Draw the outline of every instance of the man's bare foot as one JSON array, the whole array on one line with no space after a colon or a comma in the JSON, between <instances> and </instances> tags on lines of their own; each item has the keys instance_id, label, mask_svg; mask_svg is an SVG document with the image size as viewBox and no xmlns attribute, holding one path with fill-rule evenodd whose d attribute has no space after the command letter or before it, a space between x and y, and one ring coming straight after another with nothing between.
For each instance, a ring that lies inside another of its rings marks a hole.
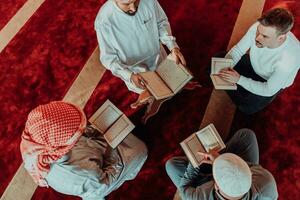
<instances>
[{"instance_id":1,"label":"man's bare foot","mask_svg":"<svg viewBox=\"0 0 300 200\"><path fill-rule=\"evenodd\" d=\"M132 109L135 109L142 105L146 104L147 102L148 104L148 101L152 96L148 90L144 90L139 96L136 102L135 102L130 105Z\"/></svg>"}]
</instances>

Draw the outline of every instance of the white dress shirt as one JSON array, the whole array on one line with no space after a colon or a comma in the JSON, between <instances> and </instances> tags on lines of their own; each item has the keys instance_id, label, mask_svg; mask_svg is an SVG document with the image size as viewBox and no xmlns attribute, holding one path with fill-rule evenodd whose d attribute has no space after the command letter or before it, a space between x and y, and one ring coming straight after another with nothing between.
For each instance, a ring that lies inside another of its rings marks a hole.
<instances>
[{"instance_id":1,"label":"white dress shirt","mask_svg":"<svg viewBox=\"0 0 300 200\"><path fill-rule=\"evenodd\" d=\"M178 46L174 38L172 35L170 25L166 15L157 0L140 0L139 6L135 15L131 16L123 12L116 4L113 0L108 0L101 8L95 20L95 27L100 49L100 59L105 68L109 69L116 76L122 79L130 90L140 94L142 90L136 87L130 80L131 74L147 71L149 70L154 71L159 63L166 57L166 53L161 45L161 43L167 46L169 51Z\"/></svg>"},{"instance_id":2,"label":"white dress shirt","mask_svg":"<svg viewBox=\"0 0 300 200\"><path fill-rule=\"evenodd\" d=\"M257 95L264 96L272 96L282 89L292 85L297 74L298 70L300 66L300 45L299 41L292 32L287 32L287 37L283 44L276 48L271 49L266 47L262 48L258 48L255 43L256 32L259 22L256 22L250 27L248 31L244 36L228 53L225 57L233 59L235 65L250 48L250 60L253 68L257 75L258 75L267 81L263 82L255 81L250 78L244 77L242 75L237 83L243 87L247 90Z\"/></svg>"}]
</instances>

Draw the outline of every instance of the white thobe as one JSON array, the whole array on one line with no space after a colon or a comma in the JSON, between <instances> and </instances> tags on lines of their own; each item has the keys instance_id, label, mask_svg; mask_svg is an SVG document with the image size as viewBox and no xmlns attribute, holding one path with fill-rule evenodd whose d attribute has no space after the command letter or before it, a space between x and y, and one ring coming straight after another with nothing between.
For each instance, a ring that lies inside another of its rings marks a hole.
<instances>
[{"instance_id":1,"label":"white thobe","mask_svg":"<svg viewBox=\"0 0 300 200\"><path fill-rule=\"evenodd\" d=\"M70 152L54 163L50 167L50 171L46 178L48 185L57 191L64 194L79 196L84 200L101 200L111 192L121 186L125 181L134 179L143 165L147 157L147 149L144 143L131 134L129 134L117 148L118 149L104 153L106 152L107 144L101 134L96 138L94 137L90 138L82 136Z\"/></svg>"},{"instance_id":2,"label":"white thobe","mask_svg":"<svg viewBox=\"0 0 300 200\"><path fill-rule=\"evenodd\" d=\"M235 65L250 48L250 58L251 64L255 73L267 81L263 82L259 82L243 76L242 75L237 83L243 87L247 90L255 94L262 96L272 96L280 90L292 85L299 69L300 65L300 45L299 41L292 32L287 32L287 37L283 44L276 48L271 49L266 47L262 48L258 48L255 43L256 33L259 22L257 22L251 26L248 31L244 36L228 53L225 57L233 59Z\"/></svg>"},{"instance_id":3,"label":"white thobe","mask_svg":"<svg viewBox=\"0 0 300 200\"><path fill-rule=\"evenodd\" d=\"M167 17L157 0L140 0L137 12L133 17L125 13L118 7L114 1L108 0L101 8L95 20L95 27L100 49L100 59L105 68L109 69L116 76L122 79L127 85L128 89L137 93L143 92L130 81L131 73L137 74L136 73L144 72L149 70L154 71L159 63L167 56L161 44L166 45L169 51L178 46L175 39L172 35L170 25Z\"/></svg>"}]
</instances>

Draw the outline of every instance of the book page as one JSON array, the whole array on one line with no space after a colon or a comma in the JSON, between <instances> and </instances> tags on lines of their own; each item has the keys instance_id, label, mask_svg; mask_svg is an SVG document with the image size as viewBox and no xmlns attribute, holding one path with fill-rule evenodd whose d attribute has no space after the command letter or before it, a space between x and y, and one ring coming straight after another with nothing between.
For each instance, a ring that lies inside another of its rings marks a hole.
<instances>
[{"instance_id":1,"label":"book page","mask_svg":"<svg viewBox=\"0 0 300 200\"><path fill-rule=\"evenodd\" d=\"M157 74L158 73L154 72L148 71L150 72L144 72L139 74L147 81L146 88L152 93L157 100L161 99L166 98L173 95L173 93L164 82Z\"/></svg>"},{"instance_id":2,"label":"book page","mask_svg":"<svg viewBox=\"0 0 300 200\"><path fill-rule=\"evenodd\" d=\"M204 129L206 130L201 131L201 134L197 134L200 140L204 147L206 152L210 152L209 151L219 147L219 144L217 139L214 135L209 129Z\"/></svg>"},{"instance_id":3,"label":"book page","mask_svg":"<svg viewBox=\"0 0 300 200\"><path fill-rule=\"evenodd\" d=\"M182 89L186 83L192 79L192 76L184 66L175 64L175 61L169 59L165 59L158 67L156 70L156 71L163 80L172 91L175 95L180 89Z\"/></svg>"},{"instance_id":4,"label":"book page","mask_svg":"<svg viewBox=\"0 0 300 200\"><path fill-rule=\"evenodd\" d=\"M205 158L198 153L199 152L205 152L205 150L202 145L197 136L195 135L197 134L193 134L190 136L182 142L180 144L182 147L185 153L189 159L191 163L194 167L198 167L201 163L201 161Z\"/></svg>"},{"instance_id":5,"label":"book page","mask_svg":"<svg viewBox=\"0 0 300 200\"><path fill-rule=\"evenodd\" d=\"M134 129L134 126L130 120L123 114L109 129L105 132L104 137L108 143L112 148L115 148L118 144L122 142L125 137Z\"/></svg>"},{"instance_id":6,"label":"book page","mask_svg":"<svg viewBox=\"0 0 300 200\"><path fill-rule=\"evenodd\" d=\"M222 137L218 137L219 135L216 131L215 127L214 129L210 126L214 126L211 124L197 132L196 134L203 146L204 147L206 152L210 152L209 151L214 149L218 151L225 147L225 146L221 138Z\"/></svg>"},{"instance_id":7,"label":"book page","mask_svg":"<svg viewBox=\"0 0 300 200\"><path fill-rule=\"evenodd\" d=\"M220 58L212 57L211 66L211 72L212 76L214 74L218 74L221 69L228 68L228 67L232 68L233 66L233 61L232 59Z\"/></svg>"},{"instance_id":8,"label":"book page","mask_svg":"<svg viewBox=\"0 0 300 200\"><path fill-rule=\"evenodd\" d=\"M122 114L122 112L108 100L94 113L94 114L89 120L90 123L98 130L102 133L104 133Z\"/></svg>"}]
</instances>

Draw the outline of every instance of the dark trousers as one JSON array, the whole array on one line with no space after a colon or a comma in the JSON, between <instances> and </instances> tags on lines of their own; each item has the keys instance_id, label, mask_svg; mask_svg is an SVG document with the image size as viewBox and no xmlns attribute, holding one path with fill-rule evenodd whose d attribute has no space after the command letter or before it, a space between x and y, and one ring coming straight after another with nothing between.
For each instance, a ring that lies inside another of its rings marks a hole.
<instances>
[{"instance_id":1,"label":"dark trousers","mask_svg":"<svg viewBox=\"0 0 300 200\"><path fill-rule=\"evenodd\" d=\"M228 90L226 91L227 93L238 108L241 111L246 114L252 114L257 112L263 109L264 108L274 100L277 95L281 92L281 90L274 95L270 97L267 97L254 94L240 86L241 85L237 85L237 90ZM255 73L251 64L249 55L247 54L246 53L234 67L235 70L241 75L245 77L250 78L256 81L262 82L266 82L267 81ZM223 52L217 54L216 57L223 57L227 54Z\"/></svg>"},{"instance_id":2,"label":"dark trousers","mask_svg":"<svg viewBox=\"0 0 300 200\"><path fill-rule=\"evenodd\" d=\"M179 188L181 179L184 175L185 172L190 173L190 177L193 177L190 181L192 187L196 187L211 180L212 180L212 166L208 164L203 164L196 168L193 168L186 156L181 157L174 157L168 160L166 164L166 169L167 173L174 184ZM233 153L237 155L250 164L259 164L259 152L257 140L254 132L249 129L241 129L236 132L232 138L226 143L226 148L219 153Z\"/></svg>"}]
</instances>

